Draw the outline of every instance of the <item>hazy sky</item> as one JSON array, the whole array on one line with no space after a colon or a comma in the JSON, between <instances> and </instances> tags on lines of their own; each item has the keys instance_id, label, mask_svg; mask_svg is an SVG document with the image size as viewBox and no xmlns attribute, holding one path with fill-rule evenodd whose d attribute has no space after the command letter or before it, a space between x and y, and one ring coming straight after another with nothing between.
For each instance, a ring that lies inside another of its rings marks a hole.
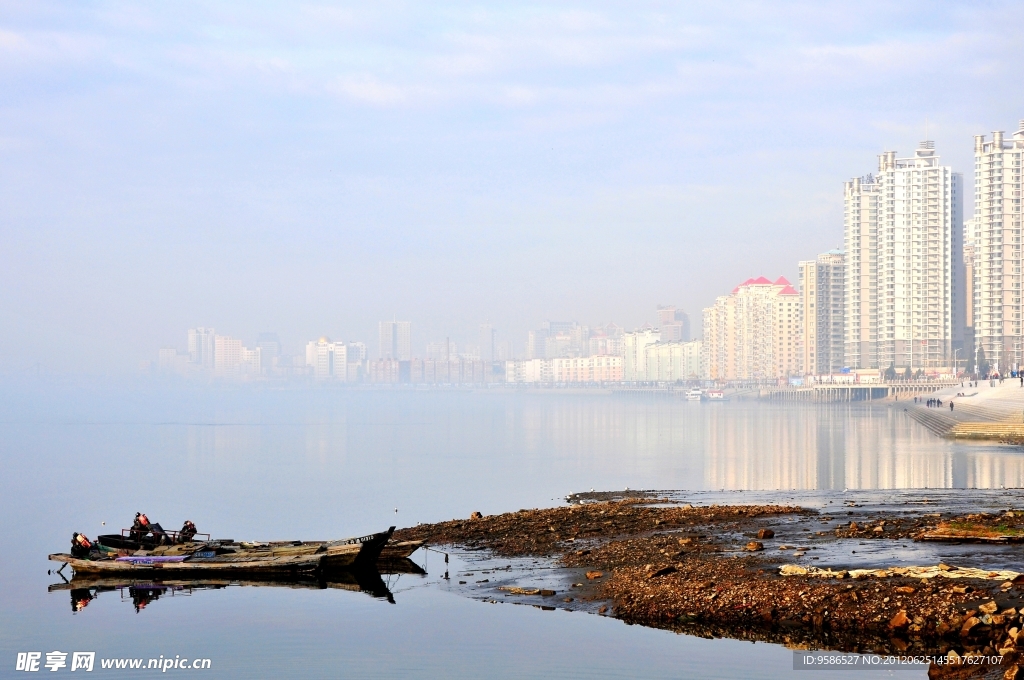
<instances>
[{"instance_id":1,"label":"hazy sky","mask_svg":"<svg viewBox=\"0 0 1024 680\"><path fill-rule=\"evenodd\" d=\"M394 316L413 321L415 350L446 336L474 343L477 324L487 319L518 346L546 318L634 326L653 319L656 304L682 304L692 315L750 275L795 276L796 262L841 243L842 181L875 170L877 153L891 148L907 156L928 131L944 161L971 177L973 134L1015 129L1024 115L1024 2L648 3L216 3L26 2L0 3L0 371L18 373L39 362L49 371L128 372L162 346L184 346L187 327L204 324L252 344L260 330L277 330L290 353L321 334L376 344L376 321Z\"/></svg>"}]
</instances>

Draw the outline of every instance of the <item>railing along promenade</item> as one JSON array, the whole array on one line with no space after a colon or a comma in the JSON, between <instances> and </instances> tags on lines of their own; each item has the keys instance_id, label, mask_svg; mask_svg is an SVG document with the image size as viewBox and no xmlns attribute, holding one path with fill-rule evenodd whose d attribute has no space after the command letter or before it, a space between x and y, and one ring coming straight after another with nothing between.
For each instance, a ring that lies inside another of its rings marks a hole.
<instances>
[{"instance_id":1,"label":"railing along promenade","mask_svg":"<svg viewBox=\"0 0 1024 680\"><path fill-rule=\"evenodd\" d=\"M909 398L961 385L959 381L917 381L912 380L875 383L824 383L806 386L794 386L763 388L759 389L759 397L763 399L783 401L841 402L863 401L892 398L897 401L901 398Z\"/></svg>"}]
</instances>

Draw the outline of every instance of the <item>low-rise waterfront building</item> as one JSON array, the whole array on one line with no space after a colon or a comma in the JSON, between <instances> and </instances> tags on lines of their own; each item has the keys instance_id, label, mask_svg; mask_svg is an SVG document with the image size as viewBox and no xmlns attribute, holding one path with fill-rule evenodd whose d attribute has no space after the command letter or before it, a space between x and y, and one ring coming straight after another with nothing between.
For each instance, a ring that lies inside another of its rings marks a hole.
<instances>
[{"instance_id":1,"label":"low-rise waterfront building","mask_svg":"<svg viewBox=\"0 0 1024 680\"><path fill-rule=\"evenodd\" d=\"M505 382L515 384L585 384L619 382L623 381L623 360L622 356L599 355L587 357L562 357L550 359L533 359L509 361L505 362Z\"/></svg>"},{"instance_id":2,"label":"low-rise waterfront building","mask_svg":"<svg viewBox=\"0 0 1024 680\"><path fill-rule=\"evenodd\" d=\"M658 342L645 346L645 372L646 380L650 382L675 382L701 379L702 374L701 367L701 341L680 342L676 341Z\"/></svg>"}]
</instances>

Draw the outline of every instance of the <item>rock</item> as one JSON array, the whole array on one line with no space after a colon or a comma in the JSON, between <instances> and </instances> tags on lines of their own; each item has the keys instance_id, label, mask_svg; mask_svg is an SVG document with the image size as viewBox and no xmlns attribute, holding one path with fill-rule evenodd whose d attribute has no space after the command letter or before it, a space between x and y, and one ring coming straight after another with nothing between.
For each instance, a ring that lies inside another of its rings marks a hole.
<instances>
[{"instance_id":1,"label":"rock","mask_svg":"<svg viewBox=\"0 0 1024 680\"><path fill-rule=\"evenodd\" d=\"M875 533L883 533L884 531L884 527L882 526L876 526L871 530Z\"/></svg>"},{"instance_id":2,"label":"rock","mask_svg":"<svg viewBox=\"0 0 1024 680\"><path fill-rule=\"evenodd\" d=\"M793 553L793 557L803 557L806 553L802 551L797 551Z\"/></svg>"},{"instance_id":3,"label":"rock","mask_svg":"<svg viewBox=\"0 0 1024 680\"><path fill-rule=\"evenodd\" d=\"M890 620L889 625L890 629L896 630L906 628L911 622L905 610L901 610Z\"/></svg>"},{"instance_id":4,"label":"rock","mask_svg":"<svg viewBox=\"0 0 1024 680\"><path fill-rule=\"evenodd\" d=\"M999 626L1003 625L1006 621L1006 617L999 615L991 615L991 624Z\"/></svg>"},{"instance_id":5,"label":"rock","mask_svg":"<svg viewBox=\"0 0 1024 680\"><path fill-rule=\"evenodd\" d=\"M539 594L544 597L554 596L557 592L555 590L545 589L541 589L540 591L539 589Z\"/></svg>"},{"instance_id":6,"label":"rock","mask_svg":"<svg viewBox=\"0 0 1024 680\"><path fill-rule=\"evenodd\" d=\"M563 598L563 602L573 602L574 600L574 598L570 597L565 597L567 598Z\"/></svg>"},{"instance_id":7,"label":"rock","mask_svg":"<svg viewBox=\"0 0 1024 680\"><path fill-rule=\"evenodd\" d=\"M1018 664L1013 664L1005 671L1003 676L1004 680L1019 680L1021 677L1021 670Z\"/></svg>"},{"instance_id":8,"label":"rock","mask_svg":"<svg viewBox=\"0 0 1024 680\"><path fill-rule=\"evenodd\" d=\"M976 616L971 616L964 622L961 628L960 635L964 637L968 636L970 634L970 630L982 622Z\"/></svg>"},{"instance_id":9,"label":"rock","mask_svg":"<svg viewBox=\"0 0 1024 680\"><path fill-rule=\"evenodd\" d=\"M590 580L598 579L603 576L603 572L599 571L588 571L585 575L586 578Z\"/></svg>"},{"instance_id":10,"label":"rock","mask_svg":"<svg viewBox=\"0 0 1024 680\"><path fill-rule=\"evenodd\" d=\"M513 586L499 586L499 590L507 591L511 594L520 595L535 595L542 594L541 590L534 588L525 588Z\"/></svg>"},{"instance_id":11,"label":"rock","mask_svg":"<svg viewBox=\"0 0 1024 680\"><path fill-rule=\"evenodd\" d=\"M752 541L748 542L745 549L748 551L760 551L764 550L764 544L758 541Z\"/></svg>"},{"instance_id":12,"label":"rock","mask_svg":"<svg viewBox=\"0 0 1024 680\"><path fill-rule=\"evenodd\" d=\"M598 609L598 613L600 614L604 614L606 611L607 613L607 606L603 605Z\"/></svg>"},{"instance_id":13,"label":"rock","mask_svg":"<svg viewBox=\"0 0 1024 680\"><path fill-rule=\"evenodd\" d=\"M763 528L758 531L757 536L758 539L769 539L774 538L775 532L771 529Z\"/></svg>"},{"instance_id":14,"label":"rock","mask_svg":"<svg viewBox=\"0 0 1024 680\"><path fill-rule=\"evenodd\" d=\"M471 513L470 519L482 519L483 517L482 513L479 512L479 511L475 511Z\"/></svg>"},{"instance_id":15,"label":"rock","mask_svg":"<svg viewBox=\"0 0 1024 680\"><path fill-rule=\"evenodd\" d=\"M952 665L956 665L960 663L961 659L960 655L954 650L950 650L947 655L947 664Z\"/></svg>"},{"instance_id":16,"label":"rock","mask_svg":"<svg viewBox=\"0 0 1024 680\"><path fill-rule=\"evenodd\" d=\"M678 568L670 565L659 569L650 574L649 578L655 578L659 577L676 572Z\"/></svg>"},{"instance_id":17,"label":"rock","mask_svg":"<svg viewBox=\"0 0 1024 680\"><path fill-rule=\"evenodd\" d=\"M985 614L992 614L996 613L998 609L998 604L994 601L990 601L978 607L979 611Z\"/></svg>"},{"instance_id":18,"label":"rock","mask_svg":"<svg viewBox=\"0 0 1024 680\"><path fill-rule=\"evenodd\" d=\"M691 545L695 543L695 539L689 537L678 539L678 543L683 546L687 546Z\"/></svg>"},{"instance_id":19,"label":"rock","mask_svg":"<svg viewBox=\"0 0 1024 680\"><path fill-rule=\"evenodd\" d=\"M945 622L940 622L936 627L936 635L943 636L951 630L951 626Z\"/></svg>"},{"instance_id":20,"label":"rock","mask_svg":"<svg viewBox=\"0 0 1024 680\"><path fill-rule=\"evenodd\" d=\"M894 589L895 592L907 594L911 594L915 592L915 588L908 586L901 586Z\"/></svg>"},{"instance_id":21,"label":"rock","mask_svg":"<svg viewBox=\"0 0 1024 680\"><path fill-rule=\"evenodd\" d=\"M854 531L855 532L859 530L859 525L855 522L851 522L850 526L849 527L850 531Z\"/></svg>"}]
</instances>

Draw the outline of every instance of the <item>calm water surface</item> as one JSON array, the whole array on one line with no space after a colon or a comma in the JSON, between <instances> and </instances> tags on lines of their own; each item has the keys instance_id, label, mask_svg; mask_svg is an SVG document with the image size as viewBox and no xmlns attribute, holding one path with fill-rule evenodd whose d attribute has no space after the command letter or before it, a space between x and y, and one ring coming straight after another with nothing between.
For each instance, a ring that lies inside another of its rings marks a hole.
<instances>
[{"instance_id":1,"label":"calm water surface","mask_svg":"<svg viewBox=\"0 0 1024 680\"><path fill-rule=\"evenodd\" d=\"M139 612L118 593L105 593L73 615L67 592L47 592L59 578L47 574L46 553L65 551L74 529L92 536L128 525L138 509L171 529L192 518L202 531L240 539L340 537L411 524L557 504L570 491L634 488L740 490L811 489L991 488L1024 486L1024 457L1013 447L951 443L937 438L896 409L885 405L776 405L753 402L715 404L577 396L407 392L224 390L143 387L91 388L31 384L0 386L0 497L7 550L0 552L0 676L13 676L17 651L97 651L97 657L209 656L214 666L203 677L690 677L765 678L794 676L791 651L770 645L690 638L591 615L478 602L448 590L436 555L428 557L428 576L390 577L395 604L346 590L234 588L161 598ZM132 672L95 670L97 674L132 678Z\"/></svg>"}]
</instances>

